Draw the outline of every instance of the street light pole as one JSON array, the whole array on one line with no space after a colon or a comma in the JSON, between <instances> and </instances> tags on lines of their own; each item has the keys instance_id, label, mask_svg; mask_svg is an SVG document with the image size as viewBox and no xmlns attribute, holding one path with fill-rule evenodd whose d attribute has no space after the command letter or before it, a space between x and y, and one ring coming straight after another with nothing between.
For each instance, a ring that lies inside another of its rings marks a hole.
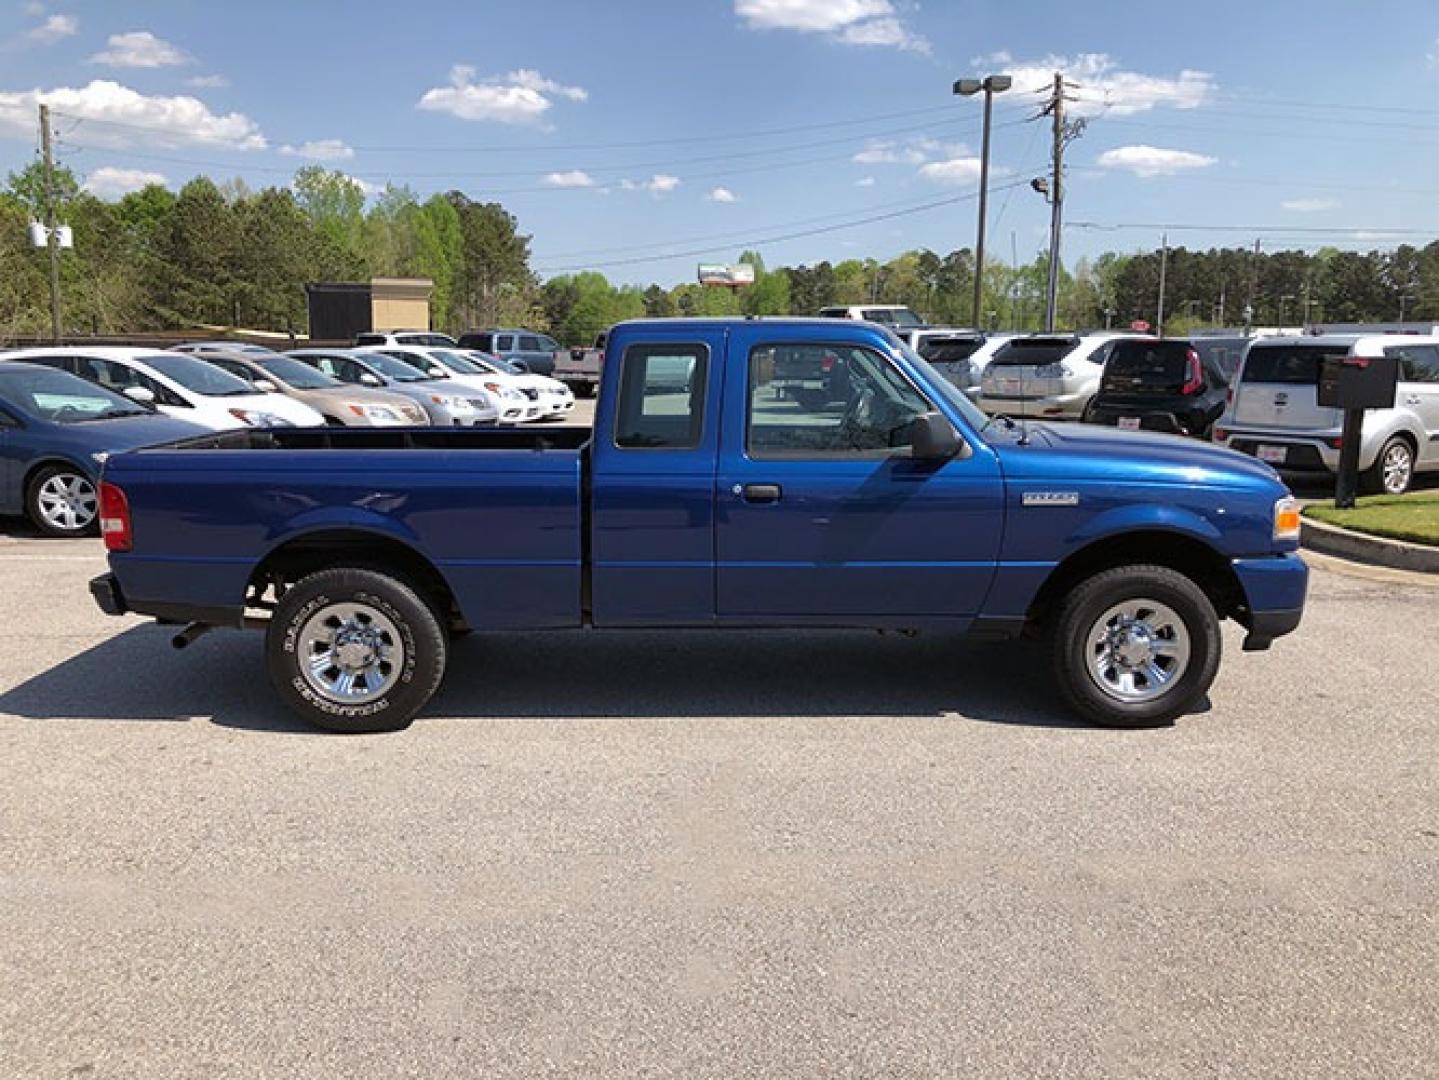
<instances>
[{"instance_id":1,"label":"street light pole","mask_svg":"<svg viewBox=\"0 0 1439 1080\"><path fill-rule=\"evenodd\" d=\"M984 97L980 177L978 199L978 222L976 235L972 325L981 329L984 261L987 217L987 196L990 154L990 140L993 94L1008 90L1012 84L1012 77L1005 75L990 75L981 80L973 79L960 79L953 84L953 93L968 97L982 90Z\"/></svg>"}]
</instances>

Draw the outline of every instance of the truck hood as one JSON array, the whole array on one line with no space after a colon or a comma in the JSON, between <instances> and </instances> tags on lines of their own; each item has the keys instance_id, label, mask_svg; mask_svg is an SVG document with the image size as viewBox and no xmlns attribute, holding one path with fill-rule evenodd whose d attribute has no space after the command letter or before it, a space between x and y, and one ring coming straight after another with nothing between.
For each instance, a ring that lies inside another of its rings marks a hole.
<instances>
[{"instance_id":1,"label":"truck hood","mask_svg":"<svg viewBox=\"0 0 1439 1080\"><path fill-rule=\"evenodd\" d=\"M1270 486L1284 488L1277 472L1255 458L1205 442L1179 436L1139 431L1124 431L1099 425L1028 423L1028 442L1021 443L1024 426L1002 432L991 441L1007 477L1018 479L1112 480L1119 483L1155 483L1206 484L1236 487Z\"/></svg>"}]
</instances>

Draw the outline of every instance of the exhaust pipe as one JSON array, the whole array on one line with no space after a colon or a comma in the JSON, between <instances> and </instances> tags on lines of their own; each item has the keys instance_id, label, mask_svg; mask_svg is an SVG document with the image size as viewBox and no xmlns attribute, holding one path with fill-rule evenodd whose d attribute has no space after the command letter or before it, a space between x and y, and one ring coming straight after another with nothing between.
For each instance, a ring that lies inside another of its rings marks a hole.
<instances>
[{"instance_id":1,"label":"exhaust pipe","mask_svg":"<svg viewBox=\"0 0 1439 1080\"><path fill-rule=\"evenodd\" d=\"M183 650L214 628L211 624L195 622L190 624L183 630L175 635L172 639L172 647L177 650Z\"/></svg>"}]
</instances>

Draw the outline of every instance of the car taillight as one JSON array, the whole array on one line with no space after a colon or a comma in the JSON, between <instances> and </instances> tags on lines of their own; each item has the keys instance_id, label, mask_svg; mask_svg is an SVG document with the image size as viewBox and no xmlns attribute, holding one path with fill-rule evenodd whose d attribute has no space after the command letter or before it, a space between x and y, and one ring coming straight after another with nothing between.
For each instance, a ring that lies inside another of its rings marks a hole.
<instances>
[{"instance_id":1,"label":"car taillight","mask_svg":"<svg viewBox=\"0 0 1439 1080\"><path fill-rule=\"evenodd\" d=\"M820 367L822 372L827 374L833 371L836 359L833 354L827 353L821 358Z\"/></svg>"},{"instance_id":2,"label":"car taillight","mask_svg":"<svg viewBox=\"0 0 1439 1080\"><path fill-rule=\"evenodd\" d=\"M1204 380L1201 362L1197 352L1191 349L1186 353L1187 365L1187 373L1185 381L1181 389L1182 394L1188 396L1200 393L1204 385Z\"/></svg>"},{"instance_id":3,"label":"car taillight","mask_svg":"<svg viewBox=\"0 0 1439 1080\"><path fill-rule=\"evenodd\" d=\"M100 486L100 527L106 549L112 552L130 552L133 546L132 524L127 499L122 489L108 482L102 482Z\"/></svg>"},{"instance_id":4,"label":"car taillight","mask_svg":"<svg viewBox=\"0 0 1439 1080\"><path fill-rule=\"evenodd\" d=\"M1229 432L1225 429L1216 426L1212 429L1212 433L1211 437L1213 441L1220 442L1227 440L1229 436Z\"/></svg>"}]
</instances>

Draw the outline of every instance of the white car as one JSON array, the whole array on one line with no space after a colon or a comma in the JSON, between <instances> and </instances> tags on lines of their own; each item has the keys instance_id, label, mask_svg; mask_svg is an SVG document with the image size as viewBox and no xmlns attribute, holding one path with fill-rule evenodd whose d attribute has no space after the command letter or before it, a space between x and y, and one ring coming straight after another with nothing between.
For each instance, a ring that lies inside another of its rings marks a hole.
<instances>
[{"instance_id":1,"label":"white car","mask_svg":"<svg viewBox=\"0 0 1439 1080\"><path fill-rule=\"evenodd\" d=\"M356 337L355 347L400 346L442 347L453 348L457 346L456 340L449 335L433 331L410 330L360 332Z\"/></svg>"},{"instance_id":2,"label":"white car","mask_svg":"<svg viewBox=\"0 0 1439 1080\"><path fill-rule=\"evenodd\" d=\"M488 395L495 401L501 423L515 423L537 420L544 415L537 395L528 394L515 378L495 374L469 360L457 350L412 346L374 346L373 350L410 364L426 372L438 371L459 384Z\"/></svg>"},{"instance_id":3,"label":"white car","mask_svg":"<svg viewBox=\"0 0 1439 1080\"><path fill-rule=\"evenodd\" d=\"M939 371L952 383L972 398L978 393L981 374L994 354L1013 334L988 335L980 331L965 329L935 329L913 331L912 348Z\"/></svg>"},{"instance_id":4,"label":"white car","mask_svg":"<svg viewBox=\"0 0 1439 1080\"><path fill-rule=\"evenodd\" d=\"M324 417L313 408L278 393L257 392L250 384L194 356L152 349L129 347L60 346L22 350L5 354L5 360L23 360L64 370L127 396L162 413L218 431L245 427L324 426Z\"/></svg>"},{"instance_id":5,"label":"white car","mask_svg":"<svg viewBox=\"0 0 1439 1080\"><path fill-rule=\"evenodd\" d=\"M927 328L929 324L905 305L893 305L870 304L866 305L849 305L825 307L820 309L819 316L825 318L864 320L882 325L893 332L908 344L915 346L914 333Z\"/></svg>"},{"instance_id":6,"label":"white car","mask_svg":"<svg viewBox=\"0 0 1439 1080\"><path fill-rule=\"evenodd\" d=\"M538 395L537 399L541 409L540 419L560 417L572 412L575 406L575 393L562 381L546 376L528 372L501 358L476 350L461 350L462 355L472 363L493 374L509 378L511 382L529 396L531 391Z\"/></svg>"},{"instance_id":7,"label":"white car","mask_svg":"<svg viewBox=\"0 0 1439 1080\"><path fill-rule=\"evenodd\" d=\"M1078 420L1099 387L1105 361L1114 344L1122 340L1151 340L1146 334L1102 333L1081 335L1041 333L1012 337L998 347L983 368L976 404L987 413L1021 417Z\"/></svg>"}]
</instances>

